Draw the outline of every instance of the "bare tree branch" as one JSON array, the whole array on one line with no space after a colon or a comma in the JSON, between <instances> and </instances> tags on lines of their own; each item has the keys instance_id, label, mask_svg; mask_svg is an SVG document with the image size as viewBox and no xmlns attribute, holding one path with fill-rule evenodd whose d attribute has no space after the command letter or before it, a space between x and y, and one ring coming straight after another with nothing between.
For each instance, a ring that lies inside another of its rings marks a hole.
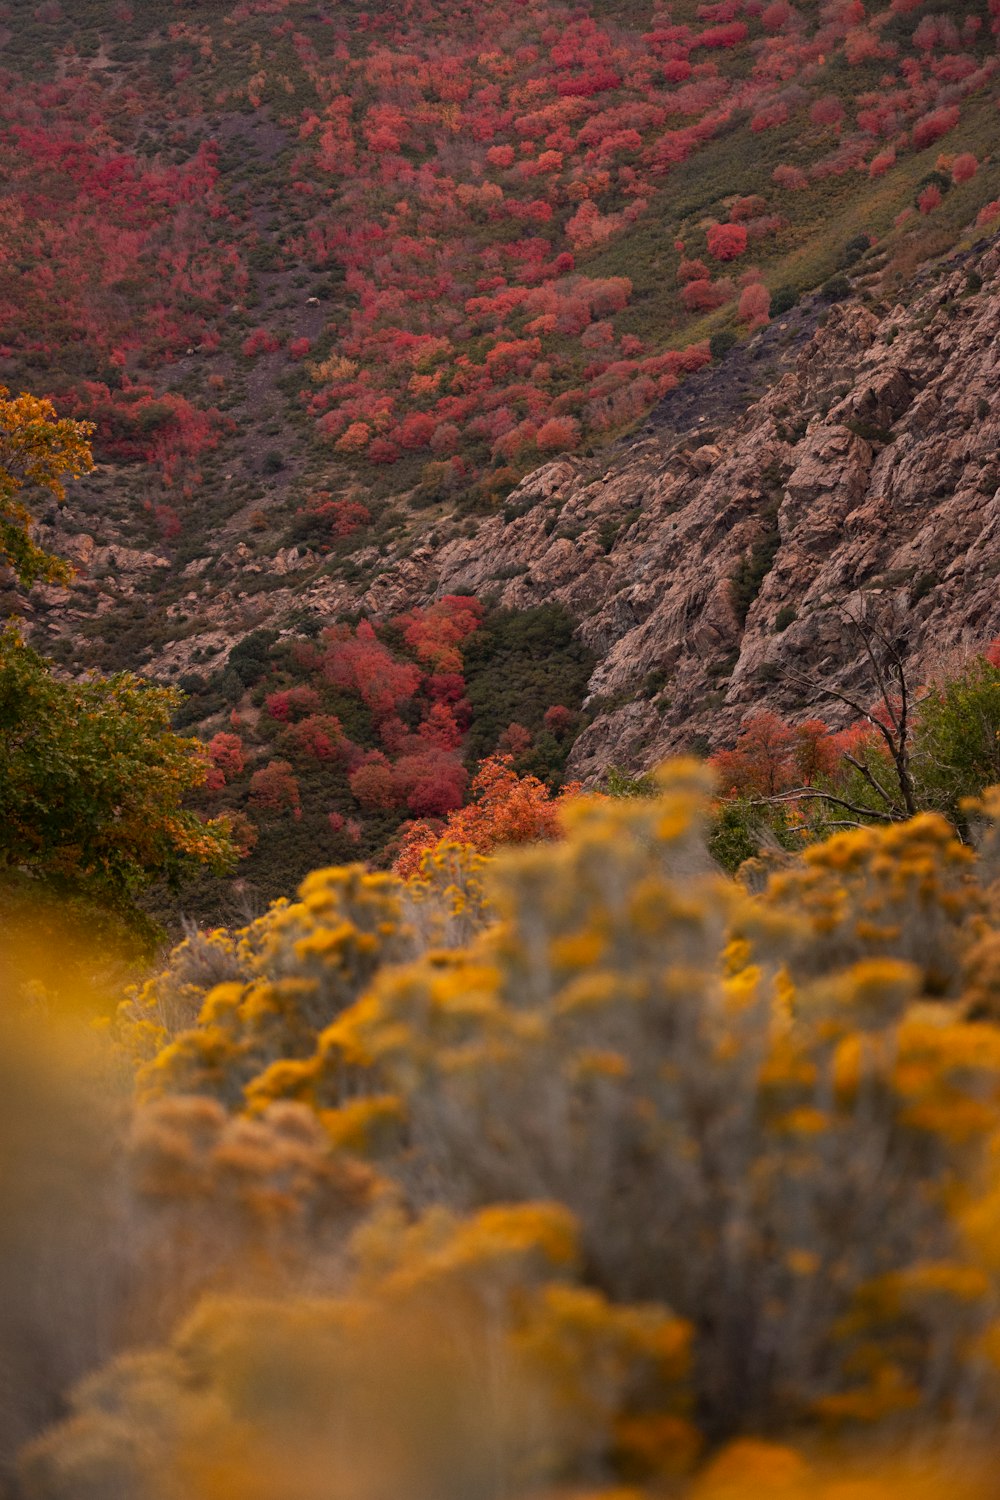
<instances>
[{"instance_id":1,"label":"bare tree branch","mask_svg":"<svg viewBox=\"0 0 1000 1500\"><path fill-rule=\"evenodd\" d=\"M750 806L772 806L806 800L818 800L841 807L860 816L886 822L901 821L900 815L858 805L850 802L834 793L818 788L806 787L791 790L763 798L751 799Z\"/></svg>"},{"instance_id":2,"label":"bare tree branch","mask_svg":"<svg viewBox=\"0 0 1000 1500\"><path fill-rule=\"evenodd\" d=\"M889 632L866 601L856 614L842 606L839 613L857 635L873 682L875 699L881 699L882 712L878 713L851 694L827 683L818 683L807 674L786 667L781 675L800 686L821 687L822 691L844 705L872 727L882 739L893 765L899 797L889 792L863 760L845 753L844 757L859 773L889 810L884 821L899 821L918 812L910 768L911 698L905 660L897 640L898 632ZM865 809L864 816L879 816L875 811Z\"/></svg>"}]
</instances>

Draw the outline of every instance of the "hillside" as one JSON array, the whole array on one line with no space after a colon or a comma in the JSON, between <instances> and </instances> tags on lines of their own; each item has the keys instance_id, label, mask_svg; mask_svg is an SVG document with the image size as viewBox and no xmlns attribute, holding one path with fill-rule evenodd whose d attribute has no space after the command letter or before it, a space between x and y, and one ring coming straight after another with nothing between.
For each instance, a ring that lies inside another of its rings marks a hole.
<instances>
[{"instance_id":1,"label":"hillside","mask_svg":"<svg viewBox=\"0 0 1000 1500\"><path fill-rule=\"evenodd\" d=\"M369 598L373 610L420 587L499 594L509 610L555 600L581 620L580 634L599 659L589 684L591 723L575 743L569 770L592 780L613 764L644 769L675 750L730 742L745 715L765 706L786 713L815 708L836 724L846 714L828 690L858 688L867 676L845 616L875 594L905 627L902 646L916 682L963 649L980 646L1000 631L996 547L1000 492L996 333L1000 316L1000 245L992 239L926 277L910 305L875 310L854 300L767 330L746 348L747 368L772 382L761 400L707 428L740 383L728 363L708 371L656 408L643 434L599 463L561 459L532 474L512 495L506 513L483 524L474 542L455 540L434 555L409 560Z\"/></svg>"},{"instance_id":2,"label":"hillside","mask_svg":"<svg viewBox=\"0 0 1000 1500\"><path fill-rule=\"evenodd\" d=\"M0 380L56 399L61 413L95 420L98 467L46 535L79 566L72 591L36 588L25 606L36 640L68 670L137 668L190 694L179 721L218 746L219 799L257 825L250 886L278 895L318 858L383 857L401 820L454 806L478 758L504 745L546 780L649 764L670 747L733 736L748 705L802 706L768 678L792 649L818 678L839 668L825 601L885 585L915 606L914 649L994 630L985 560L961 582L956 561L984 531L993 397L986 343L996 310L984 239L999 220L997 4L768 3L412 4L368 11L342 0L251 0L229 5L14 1L2 13L4 228L0 251ZM481 607L473 630L431 647L412 611L471 591ZM372 683L376 659L396 685L387 700ZM975 378L952 391L954 362L971 360ZM267 701L289 691L301 698L272 715Z\"/></svg>"}]
</instances>

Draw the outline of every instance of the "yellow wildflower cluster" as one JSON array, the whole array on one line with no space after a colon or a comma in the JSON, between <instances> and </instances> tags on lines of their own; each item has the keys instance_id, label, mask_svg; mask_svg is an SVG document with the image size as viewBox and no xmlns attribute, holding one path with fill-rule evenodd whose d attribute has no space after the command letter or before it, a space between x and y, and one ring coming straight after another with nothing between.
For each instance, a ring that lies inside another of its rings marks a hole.
<instances>
[{"instance_id":1,"label":"yellow wildflower cluster","mask_svg":"<svg viewBox=\"0 0 1000 1500\"><path fill-rule=\"evenodd\" d=\"M126 1158L147 1296L166 1296L181 1331L154 1353L124 1353L79 1387L70 1417L27 1449L20 1472L28 1500L120 1493L142 1500L408 1495L416 1500L643 1500L655 1494L702 1500L986 1497L975 1456L1000 1416L1000 946L989 827L977 855L938 817L835 836L751 893L721 876L704 850L710 787L701 768L681 762L663 772L658 798L573 802L564 841L516 848L487 861L440 846L411 883L353 868L320 872L243 933L192 938L119 1016L118 1038L141 1061ZM160 1234L177 1260L155 1260Z\"/></svg>"},{"instance_id":2,"label":"yellow wildflower cluster","mask_svg":"<svg viewBox=\"0 0 1000 1500\"><path fill-rule=\"evenodd\" d=\"M140 1091L149 1097L165 1093L209 1094L238 1108L245 1088L272 1063L311 1054L320 1028L362 996L380 968L414 956L428 944L462 942L483 919L483 899L474 867L450 870L443 864L410 888L388 874L369 874L359 865L315 872L303 884L298 902L278 901L264 917L233 935L221 931L188 939L174 952L169 968L121 1006L116 1030L120 1044L130 1057L147 1063L140 1072Z\"/></svg>"}]
</instances>

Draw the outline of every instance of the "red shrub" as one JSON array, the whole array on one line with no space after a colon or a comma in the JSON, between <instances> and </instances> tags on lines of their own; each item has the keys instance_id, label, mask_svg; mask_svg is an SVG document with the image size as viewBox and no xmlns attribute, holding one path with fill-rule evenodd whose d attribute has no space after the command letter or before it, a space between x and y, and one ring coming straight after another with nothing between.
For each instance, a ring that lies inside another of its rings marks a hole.
<instances>
[{"instance_id":1,"label":"red shrub","mask_svg":"<svg viewBox=\"0 0 1000 1500\"><path fill-rule=\"evenodd\" d=\"M289 809L297 819L301 814L298 782L289 763L282 760L271 760L268 765L254 772L251 778L249 797L252 804L261 810L276 813Z\"/></svg>"},{"instance_id":2,"label":"red shrub","mask_svg":"<svg viewBox=\"0 0 1000 1500\"><path fill-rule=\"evenodd\" d=\"M276 352L280 347L280 341L276 335L267 329L262 327L257 329L246 338L241 346L241 353L248 358L252 358L261 354Z\"/></svg>"},{"instance_id":3,"label":"red shrub","mask_svg":"<svg viewBox=\"0 0 1000 1500\"><path fill-rule=\"evenodd\" d=\"M952 178L957 185L970 180L976 176L979 168L979 162L974 154L966 152L957 156L952 164Z\"/></svg>"},{"instance_id":4,"label":"red shrub","mask_svg":"<svg viewBox=\"0 0 1000 1500\"><path fill-rule=\"evenodd\" d=\"M320 706L319 694L313 689L303 684L272 693L265 699L265 708L270 717L282 723L290 723L317 712Z\"/></svg>"},{"instance_id":5,"label":"red shrub","mask_svg":"<svg viewBox=\"0 0 1000 1500\"><path fill-rule=\"evenodd\" d=\"M396 444L387 438L383 437L378 437L370 444L367 455L372 462L388 465L397 462L401 455L400 450Z\"/></svg>"},{"instance_id":6,"label":"red shrub","mask_svg":"<svg viewBox=\"0 0 1000 1500\"><path fill-rule=\"evenodd\" d=\"M738 198L733 204L729 212L729 219L731 223L739 223L756 218L765 213L767 206L766 200L757 194Z\"/></svg>"},{"instance_id":7,"label":"red shrub","mask_svg":"<svg viewBox=\"0 0 1000 1500\"><path fill-rule=\"evenodd\" d=\"M693 313L714 310L729 301L733 293L732 284L724 281L716 282L702 280L689 282L682 290L681 299L686 311Z\"/></svg>"},{"instance_id":8,"label":"red shrub","mask_svg":"<svg viewBox=\"0 0 1000 1500\"><path fill-rule=\"evenodd\" d=\"M791 7L787 0L772 0L761 13L760 20L764 29L773 34L781 31L788 23L791 18L792 12Z\"/></svg>"},{"instance_id":9,"label":"red shrub","mask_svg":"<svg viewBox=\"0 0 1000 1500\"><path fill-rule=\"evenodd\" d=\"M777 187L786 190L802 190L809 186L807 174L798 167L787 165L780 165L772 171L772 180Z\"/></svg>"},{"instance_id":10,"label":"red shrub","mask_svg":"<svg viewBox=\"0 0 1000 1500\"><path fill-rule=\"evenodd\" d=\"M787 104L782 101L775 101L764 106L753 115L750 122L750 128L752 132L757 133L779 126L787 122L790 112Z\"/></svg>"},{"instance_id":11,"label":"red shrub","mask_svg":"<svg viewBox=\"0 0 1000 1500\"><path fill-rule=\"evenodd\" d=\"M829 95L819 99L810 108L810 118L813 124L826 127L839 125L843 121L845 114L844 107L840 99L835 95Z\"/></svg>"},{"instance_id":12,"label":"red shrub","mask_svg":"<svg viewBox=\"0 0 1000 1500\"><path fill-rule=\"evenodd\" d=\"M888 149L877 154L872 160L869 167L869 176L874 177L879 177L883 175L895 165L896 159L896 152L892 149Z\"/></svg>"},{"instance_id":13,"label":"red shrub","mask_svg":"<svg viewBox=\"0 0 1000 1500\"><path fill-rule=\"evenodd\" d=\"M771 298L768 289L763 284L755 283L745 287L739 300L738 315L740 321L748 323L753 327L763 326L769 322Z\"/></svg>"},{"instance_id":14,"label":"red shrub","mask_svg":"<svg viewBox=\"0 0 1000 1500\"><path fill-rule=\"evenodd\" d=\"M934 143L955 127L959 123L960 113L958 106L951 106L936 110L924 116L914 124L912 135L914 146L920 151Z\"/></svg>"},{"instance_id":15,"label":"red shrub","mask_svg":"<svg viewBox=\"0 0 1000 1500\"><path fill-rule=\"evenodd\" d=\"M710 279L711 273L707 265L699 259L685 259L680 260L677 270L677 280L682 283L705 280Z\"/></svg>"},{"instance_id":16,"label":"red shrub","mask_svg":"<svg viewBox=\"0 0 1000 1500\"><path fill-rule=\"evenodd\" d=\"M742 225L724 224L715 224L709 228L707 236L708 252L714 259L724 262L735 260L746 251L748 237L746 228Z\"/></svg>"}]
</instances>

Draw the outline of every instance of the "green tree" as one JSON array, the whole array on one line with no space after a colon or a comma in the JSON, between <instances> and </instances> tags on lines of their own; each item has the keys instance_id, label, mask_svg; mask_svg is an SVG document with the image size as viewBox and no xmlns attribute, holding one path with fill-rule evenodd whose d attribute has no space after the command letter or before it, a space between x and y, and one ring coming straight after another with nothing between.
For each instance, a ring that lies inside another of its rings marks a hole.
<instances>
[{"instance_id":1,"label":"green tree","mask_svg":"<svg viewBox=\"0 0 1000 1500\"><path fill-rule=\"evenodd\" d=\"M27 878L57 892L83 896L129 917L138 916L135 900L154 879L176 883L185 873L206 865L221 872L233 858L227 821L221 818L205 823L183 806L185 797L204 781L208 764L199 742L174 735L169 720L180 698L175 690L155 686L128 673L71 683L54 678L49 664L10 625L0 633L0 874L12 880Z\"/></svg>"},{"instance_id":2,"label":"green tree","mask_svg":"<svg viewBox=\"0 0 1000 1500\"><path fill-rule=\"evenodd\" d=\"M919 805L941 811L960 826L963 821L961 805L964 798L978 796L985 787L1000 783L1000 667L992 660L993 647L988 655L976 655L957 676L934 686L919 707L911 755Z\"/></svg>"}]
</instances>

